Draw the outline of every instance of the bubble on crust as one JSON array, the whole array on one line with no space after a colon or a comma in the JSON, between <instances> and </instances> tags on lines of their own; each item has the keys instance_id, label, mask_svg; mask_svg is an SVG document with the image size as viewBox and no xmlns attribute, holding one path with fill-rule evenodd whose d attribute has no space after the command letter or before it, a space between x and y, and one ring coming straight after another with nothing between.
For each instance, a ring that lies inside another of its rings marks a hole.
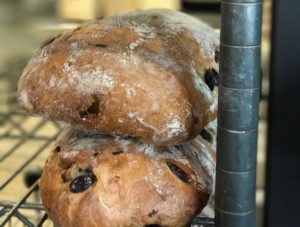
<instances>
[{"instance_id":1,"label":"bubble on crust","mask_svg":"<svg viewBox=\"0 0 300 227\"><path fill-rule=\"evenodd\" d=\"M30 111L33 110L33 105L30 103L29 98L27 92L23 90L20 94L19 99L21 103L26 109Z\"/></svg>"}]
</instances>

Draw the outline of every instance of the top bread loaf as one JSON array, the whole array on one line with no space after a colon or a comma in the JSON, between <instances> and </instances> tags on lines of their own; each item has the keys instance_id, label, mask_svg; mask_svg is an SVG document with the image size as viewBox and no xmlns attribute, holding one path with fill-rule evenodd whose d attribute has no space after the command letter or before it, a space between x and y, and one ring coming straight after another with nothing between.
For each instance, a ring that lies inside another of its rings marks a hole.
<instances>
[{"instance_id":1,"label":"top bread loaf","mask_svg":"<svg viewBox=\"0 0 300 227\"><path fill-rule=\"evenodd\" d=\"M112 17L86 24L74 30L63 33L40 48L29 61L20 79L18 87L18 100L23 107L31 113L40 114L52 119L65 121L71 124L108 134L127 135L158 145L179 144L195 137L208 123L216 118L217 103L218 63L219 35L211 28L197 19L176 11L161 9L154 9L143 11L135 11L130 13Z\"/></svg>"}]
</instances>

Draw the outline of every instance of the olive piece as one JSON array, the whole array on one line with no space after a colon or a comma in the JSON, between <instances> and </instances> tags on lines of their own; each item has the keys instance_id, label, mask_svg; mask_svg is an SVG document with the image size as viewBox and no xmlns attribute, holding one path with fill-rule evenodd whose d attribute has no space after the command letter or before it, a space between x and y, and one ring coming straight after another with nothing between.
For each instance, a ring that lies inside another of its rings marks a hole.
<instances>
[{"instance_id":1,"label":"olive piece","mask_svg":"<svg viewBox=\"0 0 300 227\"><path fill-rule=\"evenodd\" d=\"M123 153L123 151L119 150L115 151L114 152L113 150L112 155L118 155Z\"/></svg>"},{"instance_id":2,"label":"olive piece","mask_svg":"<svg viewBox=\"0 0 300 227\"><path fill-rule=\"evenodd\" d=\"M214 59L217 64L219 61L220 56L220 52L217 48L215 51L215 55Z\"/></svg>"},{"instance_id":3,"label":"olive piece","mask_svg":"<svg viewBox=\"0 0 300 227\"><path fill-rule=\"evenodd\" d=\"M91 105L87 110L86 112L92 114L98 114L100 111L99 107L100 101L96 95L93 95L93 98L94 100Z\"/></svg>"},{"instance_id":4,"label":"olive piece","mask_svg":"<svg viewBox=\"0 0 300 227\"><path fill-rule=\"evenodd\" d=\"M200 133L201 137L209 142L212 142L212 136L209 131L208 131L205 129L203 129Z\"/></svg>"},{"instance_id":5,"label":"olive piece","mask_svg":"<svg viewBox=\"0 0 300 227\"><path fill-rule=\"evenodd\" d=\"M71 192L75 193L79 193L84 191L88 189L96 180L96 176L92 174L90 175L83 175L79 176L71 181L70 186L70 188Z\"/></svg>"},{"instance_id":6,"label":"olive piece","mask_svg":"<svg viewBox=\"0 0 300 227\"><path fill-rule=\"evenodd\" d=\"M208 70L207 70L204 76L204 78L205 82L210 89L212 92L214 88L214 86L218 86L218 74L214 69L210 69Z\"/></svg>"},{"instance_id":7,"label":"olive piece","mask_svg":"<svg viewBox=\"0 0 300 227\"><path fill-rule=\"evenodd\" d=\"M151 217L158 213L158 210L154 210L154 209L147 215L150 217Z\"/></svg>"},{"instance_id":8,"label":"olive piece","mask_svg":"<svg viewBox=\"0 0 300 227\"><path fill-rule=\"evenodd\" d=\"M173 173L181 180L186 183L190 183L191 182L191 178L189 176L185 171L180 168L175 164L169 161L166 161L166 163L172 172Z\"/></svg>"},{"instance_id":9,"label":"olive piece","mask_svg":"<svg viewBox=\"0 0 300 227\"><path fill-rule=\"evenodd\" d=\"M55 152L59 153L61 150L60 146L58 146L55 148Z\"/></svg>"}]
</instances>

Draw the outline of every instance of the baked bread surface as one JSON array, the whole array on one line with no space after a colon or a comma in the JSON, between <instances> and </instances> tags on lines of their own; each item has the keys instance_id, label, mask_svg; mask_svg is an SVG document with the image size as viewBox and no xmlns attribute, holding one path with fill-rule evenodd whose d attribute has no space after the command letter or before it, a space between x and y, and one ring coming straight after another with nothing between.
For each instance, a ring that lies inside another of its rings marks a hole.
<instances>
[{"instance_id":1,"label":"baked bread surface","mask_svg":"<svg viewBox=\"0 0 300 227\"><path fill-rule=\"evenodd\" d=\"M58 138L44 167L39 184L42 201L49 218L53 221L55 226L66 227L85 227L144 226L150 225L174 227L186 226L191 220L198 213L205 207L212 192L214 179L215 159L214 153L209 146L199 137L184 145L165 147L159 147L149 144L139 142L132 138L119 138L86 131L86 130L72 128L66 131Z\"/></svg>"},{"instance_id":2,"label":"baked bread surface","mask_svg":"<svg viewBox=\"0 0 300 227\"><path fill-rule=\"evenodd\" d=\"M194 18L179 12L160 9L137 11L115 17L111 17L86 24L74 30L65 32L46 44L37 51L26 66L18 84L18 100L23 107L31 113L40 114L49 118L64 121L103 133L118 135L129 135L157 145L168 145L182 143L193 138L212 120L216 118L217 102L216 95L217 91L219 35L210 27Z\"/></svg>"}]
</instances>

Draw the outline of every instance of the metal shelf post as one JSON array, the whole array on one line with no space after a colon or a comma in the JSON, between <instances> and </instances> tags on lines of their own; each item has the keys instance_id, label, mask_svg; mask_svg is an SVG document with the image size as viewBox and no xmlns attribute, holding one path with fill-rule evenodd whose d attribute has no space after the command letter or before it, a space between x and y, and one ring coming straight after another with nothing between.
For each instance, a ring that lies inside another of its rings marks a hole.
<instances>
[{"instance_id":1,"label":"metal shelf post","mask_svg":"<svg viewBox=\"0 0 300 227\"><path fill-rule=\"evenodd\" d=\"M217 147L216 193L215 210L215 227L255 227L255 197L256 175L257 131L259 102L260 96L260 53L262 10L262 4L261 0L223 0L221 7L221 29L220 74L218 122Z\"/></svg>"}]
</instances>

